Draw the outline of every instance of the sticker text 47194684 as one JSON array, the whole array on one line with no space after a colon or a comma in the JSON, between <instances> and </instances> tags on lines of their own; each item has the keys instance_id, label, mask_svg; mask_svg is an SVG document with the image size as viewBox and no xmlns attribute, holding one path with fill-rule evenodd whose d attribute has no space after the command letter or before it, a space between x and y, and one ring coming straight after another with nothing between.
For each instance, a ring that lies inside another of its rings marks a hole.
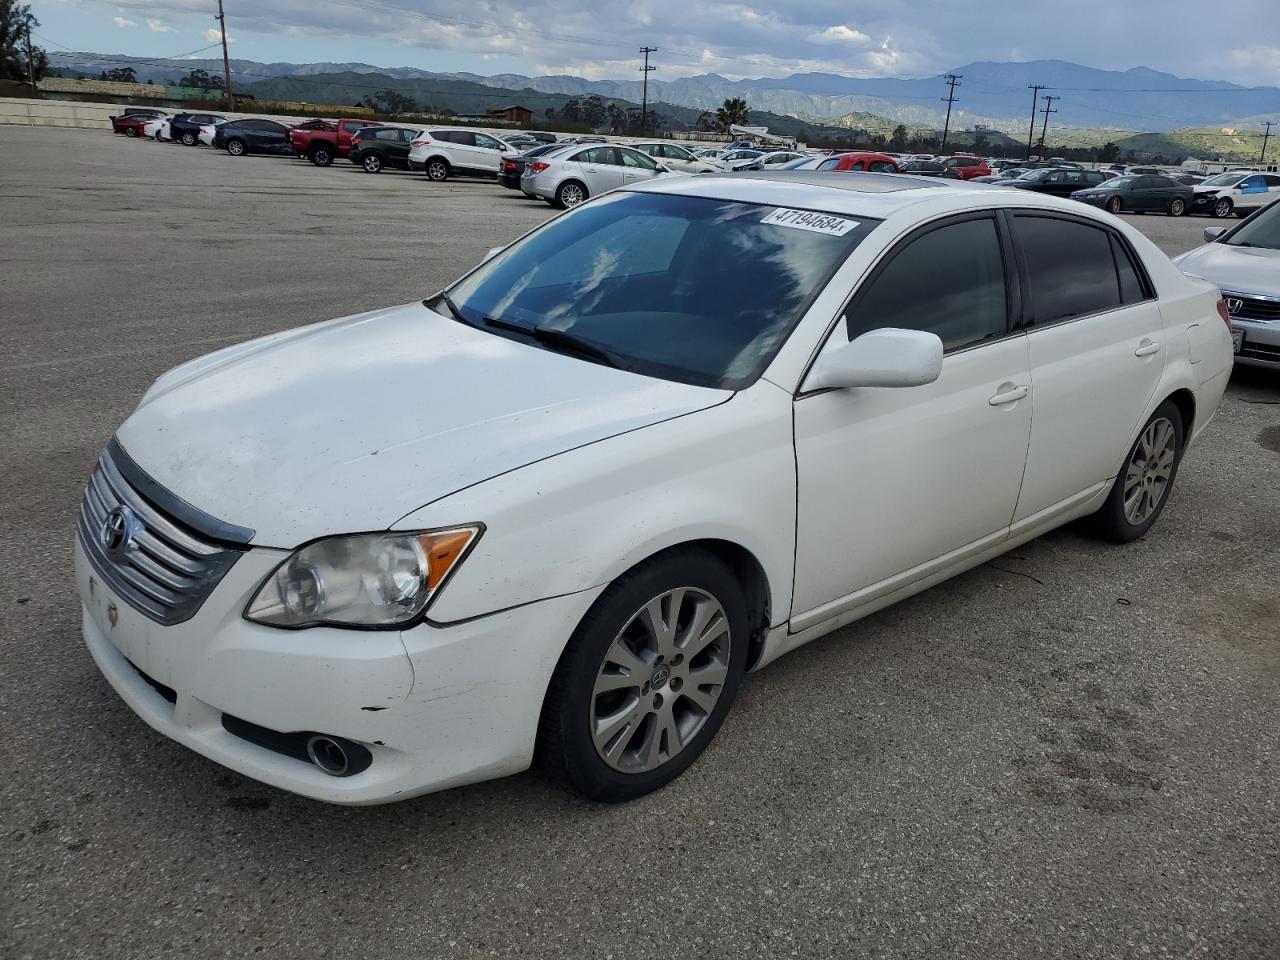
<instances>
[{"instance_id":1,"label":"sticker text 47194684","mask_svg":"<svg viewBox=\"0 0 1280 960\"><path fill-rule=\"evenodd\" d=\"M779 208L762 219L761 223L777 225L837 236L842 236L858 226L859 222L838 216L811 211L786 208Z\"/></svg>"}]
</instances>

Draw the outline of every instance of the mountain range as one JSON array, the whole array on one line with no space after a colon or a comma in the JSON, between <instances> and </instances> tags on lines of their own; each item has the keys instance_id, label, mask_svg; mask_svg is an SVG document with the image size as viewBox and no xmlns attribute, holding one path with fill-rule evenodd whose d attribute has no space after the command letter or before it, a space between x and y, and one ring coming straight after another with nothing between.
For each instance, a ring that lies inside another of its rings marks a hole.
<instances>
[{"instance_id":1,"label":"mountain range","mask_svg":"<svg viewBox=\"0 0 1280 960\"><path fill-rule=\"evenodd\" d=\"M1018 133L1027 130L1033 101L1029 84L1043 84L1054 97L1052 126L1167 131L1192 126L1256 126L1258 119L1280 118L1280 88L1183 78L1142 67L1112 72L1055 59L1024 62L975 62L947 71L962 76L952 119L953 129L981 125ZM914 79L850 77L826 73L802 73L780 78L730 79L712 73L649 83L649 99L698 111L713 110L728 98L741 97L753 111L782 115L818 123L852 125L849 115L872 114L915 127L941 127L945 115L943 75ZM450 81L520 94L527 91L550 95L552 100L588 94L639 102L642 94L640 80L589 80L571 75L529 76L506 74L490 76L407 67L385 68L363 63L269 63L233 59L232 72L238 85L289 76L319 80L330 74L376 74L402 80ZM195 66L221 74L222 60L161 61L117 55L50 52L51 66L92 75L103 69L131 64L141 81L173 82Z\"/></svg>"}]
</instances>

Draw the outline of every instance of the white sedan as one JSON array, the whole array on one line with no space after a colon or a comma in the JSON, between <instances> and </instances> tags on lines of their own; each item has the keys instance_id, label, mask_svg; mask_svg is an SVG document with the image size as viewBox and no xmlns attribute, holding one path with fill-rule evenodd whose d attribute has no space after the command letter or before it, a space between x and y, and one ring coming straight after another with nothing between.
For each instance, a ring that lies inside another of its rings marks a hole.
<instances>
[{"instance_id":1,"label":"white sedan","mask_svg":"<svg viewBox=\"0 0 1280 960\"><path fill-rule=\"evenodd\" d=\"M534 762L591 799L628 800L666 784L694 762L718 730L747 673L810 641L1080 517L1116 543L1144 536L1166 505L1185 451L1213 419L1232 367L1231 342L1217 288L1185 274L1126 222L1069 200L890 176L775 172L738 178L666 177L614 191L539 226L430 299L271 335L194 360L160 377L108 445L85 491L74 554L86 644L111 685L154 729L241 773L312 798L350 804L383 802L521 771Z\"/></svg>"},{"instance_id":2,"label":"white sedan","mask_svg":"<svg viewBox=\"0 0 1280 960\"><path fill-rule=\"evenodd\" d=\"M158 141L172 141L170 122L172 118L167 115L150 120L143 125L142 133L144 137L152 138Z\"/></svg>"},{"instance_id":3,"label":"white sedan","mask_svg":"<svg viewBox=\"0 0 1280 960\"><path fill-rule=\"evenodd\" d=\"M199 128L198 139L199 143L205 145L212 146L217 127L226 122L226 120L222 120L212 123L203 125Z\"/></svg>"}]
</instances>

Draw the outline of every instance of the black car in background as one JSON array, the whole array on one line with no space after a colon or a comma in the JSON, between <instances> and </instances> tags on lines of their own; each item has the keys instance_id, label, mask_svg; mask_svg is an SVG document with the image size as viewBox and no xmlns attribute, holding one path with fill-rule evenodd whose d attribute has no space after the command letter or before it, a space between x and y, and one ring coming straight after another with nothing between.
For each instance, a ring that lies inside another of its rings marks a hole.
<instances>
[{"instance_id":1,"label":"black car in background","mask_svg":"<svg viewBox=\"0 0 1280 960\"><path fill-rule=\"evenodd\" d=\"M232 157L253 153L284 155L294 155L289 136L289 128L275 121L256 118L233 120L220 125L215 130L212 146L216 149L225 149Z\"/></svg>"},{"instance_id":2,"label":"black car in background","mask_svg":"<svg viewBox=\"0 0 1280 960\"><path fill-rule=\"evenodd\" d=\"M1106 182L1107 176L1101 171L1089 171L1073 168L1031 170L1017 178L1001 181L999 186L1064 197L1072 195L1075 191L1096 187Z\"/></svg>"},{"instance_id":3,"label":"black car in background","mask_svg":"<svg viewBox=\"0 0 1280 960\"><path fill-rule=\"evenodd\" d=\"M936 161L913 160L900 164L900 173L954 179L962 179L961 174L957 172L955 168Z\"/></svg>"},{"instance_id":4,"label":"black car in background","mask_svg":"<svg viewBox=\"0 0 1280 960\"><path fill-rule=\"evenodd\" d=\"M497 180L501 186L516 190L520 190L520 181L525 168L530 160L562 146L558 142L534 147L513 157L504 157L501 161Z\"/></svg>"},{"instance_id":5,"label":"black car in background","mask_svg":"<svg viewBox=\"0 0 1280 960\"><path fill-rule=\"evenodd\" d=\"M173 116L170 121L171 139L185 145L192 146L197 144L200 128L205 125L225 122L225 118L219 115L207 113L181 113Z\"/></svg>"},{"instance_id":6,"label":"black car in background","mask_svg":"<svg viewBox=\"0 0 1280 960\"><path fill-rule=\"evenodd\" d=\"M1115 215L1124 212L1164 212L1171 216L1182 216L1190 210L1194 192L1192 187L1178 183L1166 176L1148 175L1122 175L1109 180L1098 186L1077 191L1071 194L1072 199L1102 207Z\"/></svg>"},{"instance_id":7,"label":"black car in background","mask_svg":"<svg viewBox=\"0 0 1280 960\"><path fill-rule=\"evenodd\" d=\"M378 173L385 167L408 169L409 154L412 142L421 128L409 128L380 125L360 128L352 135L349 159L369 173Z\"/></svg>"}]
</instances>

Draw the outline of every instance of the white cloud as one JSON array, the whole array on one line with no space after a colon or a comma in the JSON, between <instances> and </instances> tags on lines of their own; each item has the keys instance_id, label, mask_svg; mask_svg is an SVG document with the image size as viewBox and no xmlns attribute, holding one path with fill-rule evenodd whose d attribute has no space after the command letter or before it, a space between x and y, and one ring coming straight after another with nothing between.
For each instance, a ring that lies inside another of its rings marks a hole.
<instances>
[{"instance_id":1,"label":"white cloud","mask_svg":"<svg viewBox=\"0 0 1280 960\"><path fill-rule=\"evenodd\" d=\"M133 28L137 26L136 21L129 20L119 16L114 16L113 21L117 27L124 29Z\"/></svg>"},{"instance_id":2,"label":"white cloud","mask_svg":"<svg viewBox=\"0 0 1280 960\"><path fill-rule=\"evenodd\" d=\"M162 33L173 32L173 28L169 26L159 19L149 17L146 21L149 29L153 32Z\"/></svg>"},{"instance_id":3,"label":"white cloud","mask_svg":"<svg viewBox=\"0 0 1280 960\"><path fill-rule=\"evenodd\" d=\"M204 31L204 37L211 43L216 43L222 41L222 33L219 29L210 28ZM234 39L228 33L227 38L227 43L233 43Z\"/></svg>"},{"instance_id":4,"label":"white cloud","mask_svg":"<svg viewBox=\"0 0 1280 960\"><path fill-rule=\"evenodd\" d=\"M833 25L818 33L811 36L810 39L819 43L847 43L868 44L871 39L869 35L861 31L846 25Z\"/></svg>"}]
</instances>

